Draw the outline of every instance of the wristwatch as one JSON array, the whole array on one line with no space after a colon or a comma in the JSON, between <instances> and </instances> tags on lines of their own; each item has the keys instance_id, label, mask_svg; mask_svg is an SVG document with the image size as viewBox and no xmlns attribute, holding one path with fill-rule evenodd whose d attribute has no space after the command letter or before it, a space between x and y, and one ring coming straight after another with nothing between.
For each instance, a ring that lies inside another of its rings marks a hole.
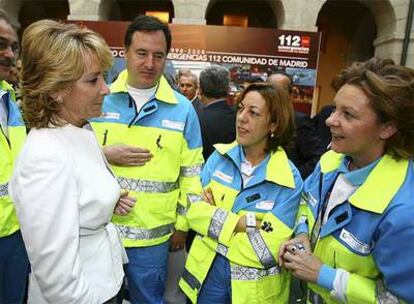
<instances>
[{"instance_id":1,"label":"wristwatch","mask_svg":"<svg viewBox=\"0 0 414 304\"><path fill-rule=\"evenodd\" d=\"M256 216L254 212L247 212L246 215L246 231L247 233L252 232L254 232L256 228Z\"/></svg>"}]
</instances>

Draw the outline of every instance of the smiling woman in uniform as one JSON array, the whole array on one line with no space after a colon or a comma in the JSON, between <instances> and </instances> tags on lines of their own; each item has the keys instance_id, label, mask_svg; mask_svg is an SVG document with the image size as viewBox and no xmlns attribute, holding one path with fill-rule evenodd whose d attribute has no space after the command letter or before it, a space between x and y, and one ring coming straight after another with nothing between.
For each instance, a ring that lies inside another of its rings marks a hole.
<instances>
[{"instance_id":1,"label":"smiling woman in uniform","mask_svg":"<svg viewBox=\"0 0 414 304\"><path fill-rule=\"evenodd\" d=\"M414 167L412 159L414 155L414 69L395 65L392 61L374 58L368 61L355 63L341 72L332 82L337 93L334 99L335 110L326 121L332 135L331 150L325 154L311 176L305 181L303 218L297 232L297 237L281 246L280 255L281 264L292 271L294 276L311 283L308 299L316 303L398 303L402 301L414 304L414 264L411 258L414 254L414 210L413 206L414 190Z\"/></svg>"},{"instance_id":2,"label":"smiling woman in uniform","mask_svg":"<svg viewBox=\"0 0 414 304\"><path fill-rule=\"evenodd\" d=\"M287 303L289 295L289 276L287 272L280 269L277 264L277 254L280 243L290 238L293 232L302 186L302 180L297 170L287 157L284 149L291 141L294 130L292 107L287 94L284 90L279 90L268 84L255 83L246 88L241 94L239 98L236 122L236 143L216 145L216 151L212 154L203 168L202 183L205 189L203 196L205 203L197 195L187 198L192 203L187 212L187 218L191 228L199 234L195 239L188 256L186 267L180 285L192 302L207 303Z\"/></svg>"}]
</instances>

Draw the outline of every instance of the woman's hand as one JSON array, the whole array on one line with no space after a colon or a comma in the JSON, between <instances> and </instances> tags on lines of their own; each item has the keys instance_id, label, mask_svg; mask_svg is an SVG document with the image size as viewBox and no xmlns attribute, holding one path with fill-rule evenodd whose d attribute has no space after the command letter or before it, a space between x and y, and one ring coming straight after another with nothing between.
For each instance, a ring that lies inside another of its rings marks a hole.
<instances>
[{"instance_id":1,"label":"woman's hand","mask_svg":"<svg viewBox=\"0 0 414 304\"><path fill-rule=\"evenodd\" d=\"M289 246L287 250L283 256L285 268L291 270L293 275L299 279L309 282L316 283L318 279L320 270L323 264L319 259L311 253L307 251L297 250L292 250L293 246Z\"/></svg>"},{"instance_id":2,"label":"woman's hand","mask_svg":"<svg viewBox=\"0 0 414 304\"><path fill-rule=\"evenodd\" d=\"M204 188L202 194L201 192L201 197L202 197L204 201L213 206L216 206L213 194L211 189L210 187L208 188Z\"/></svg>"},{"instance_id":3,"label":"woman's hand","mask_svg":"<svg viewBox=\"0 0 414 304\"><path fill-rule=\"evenodd\" d=\"M301 233L294 238L281 244L279 250L278 259L279 257L279 266L282 267L284 266L284 255L288 250L288 248L292 249L293 251L298 250L303 250L307 252L311 253L311 248L309 238L307 234L303 233Z\"/></svg>"},{"instance_id":4,"label":"woman's hand","mask_svg":"<svg viewBox=\"0 0 414 304\"><path fill-rule=\"evenodd\" d=\"M132 210L135 204L136 200L136 198L129 196L127 191L126 191L122 193L114 209L114 214L117 215L125 216L126 215Z\"/></svg>"},{"instance_id":5,"label":"woman's hand","mask_svg":"<svg viewBox=\"0 0 414 304\"><path fill-rule=\"evenodd\" d=\"M318 278L320 269L323 263L319 259L313 255L311 251L310 242L307 234L303 233L297 236L291 240L286 242L282 243L279 250L279 264L281 267L283 266L287 269L291 270L293 275L299 279L310 282L316 283Z\"/></svg>"}]
</instances>

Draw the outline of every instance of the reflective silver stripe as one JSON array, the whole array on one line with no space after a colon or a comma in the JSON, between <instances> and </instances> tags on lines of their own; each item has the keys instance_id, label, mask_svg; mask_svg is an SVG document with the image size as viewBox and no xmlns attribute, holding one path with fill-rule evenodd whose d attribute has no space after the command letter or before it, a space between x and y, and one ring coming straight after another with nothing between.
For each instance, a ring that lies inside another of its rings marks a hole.
<instances>
[{"instance_id":1,"label":"reflective silver stripe","mask_svg":"<svg viewBox=\"0 0 414 304\"><path fill-rule=\"evenodd\" d=\"M187 201L188 205L201 201L203 201L202 197L200 195L192 193L188 193L190 194L187 194Z\"/></svg>"},{"instance_id":2,"label":"reflective silver stripe","mask_svg":"<svg viewBox=\"0 0 414 304\"><path fill-rule=\"evenodd\" d=\"M5 196L9 195L8 194L8 183L4 183L6 184L0 184L0 197Z\"/></svg>"},{"instance_id":3,"label":"reflective silver stripe","mask_svg":"<svg viewBox=\"0 0 414 304\"><path fill-rule=\"evenodd\" d=\"M280 274L281 271L278 265L268 269L260 269L247 267L236 265L231 265L231 279L234 280L241 280L245 281L258 280L266 276L271 276Z\"/></svg>"},{"instance_id":4,"label":"reflective silver stripe","mask_svg":"<svg viewBox=\"0 0 414 304\"><path fill-rule=\"evenodd\" d=\"M195 165L193 166L184 167L180 167L180 176L183 177L193 177L201 175L202 165Z\"/></svg>"},{"instance_id":5,"label":"reflective silver stripe","mask_svg":"<svg viewBox=\"0 0 414 304\"><path fill-rule=\"evenodd\" d=\"M307 217L305 216L300 216L297 220L295 224L295 230L296 230L298 226L302 224L307 223Z\"/></svg>"},{"instance_id":6,"label":"reflective silver stripe","mask_svg":"<svg viewBox=\"0 0 414 304\"><path fill-rule=\"evenodd\" d=\"M218 240L220 234L228 214L228 212L223 209L219 208L214 212L208 230L208 237L209 237L215 240Z\"/></svg>"},{"instance_id":7,"label":"reflective silver stripe","mask_svg":"<svg viewBox=\"0 0 414 304\"><path fill-rule=\"evenodd\" d=\"M162 226L152 229L136 228L125 226L119 225L115 225L118 230L122 238L134 240L147 240L156 239L164 236L174 231L175 225L173 223L166 225Z\"/></svg>"},{"instance_id":8,"label":"reflective silver stripe","mask_svg":"<svg viewBox=\"0 0 414 304\"><path fill-rule=\"evenodd\" d=\"M399 299L386 289L386 288L382 280L377 280L376 285L376 293L377 303L380 304L396 304L400 303Z\"/></svg>"},{"instance_id":9,"label":"reflective silver stripe","mask_svg":"<svg viewBox=\"0 0 414 304\"><path fill-rule=\"evenodd\" d=\"M383 293L377 295L377 303L380 304L397 304L402 303L404 302L400 302L397 297L394 296L391 292L387 291Z\"/></svg>"},{"instance_id":10,"label":"reflective silver stripe","mask_svg":"<svg viewBox=\"0 0 414 304\"><path fill-rule=\"evenodd\" d=\"M307 219L307 217L305 216L300 216L300 217L297 222L298 226L300 224L306 223Z\"/></svg>"},{"instance_id":11,"label":"reflective silver stripe","mask_svg":"<svg viewBox=\"0 0 414 304\"><path fill-rule=\"evenodd\" d=\"M228 247L220 243L219 243L216 249L216 252L225 257L226 256L228 251Z\"/></svg>"},{"instance_id":12,"label":"reflective silver stripe","mask_svg":"<svg viewBox=\"0 0 414 304\"><path fill-rule=\"evenodd\" d=\"M302 199L304 199L306 203L310 203L314 208L318 203L318 200L312 196L313 195L309 192L307 192L303 197L302 195Z\"/></svg>"},{"instance_id":13,"label":"reflective silver stripe","mask_svg":"<svg viewBox=\"0 0 414 304\"><path fill-rule=\"evenodd\" d=\"M366 255L368 254L372 251L373 247L373 246L364 243L357 239L357 237L345 229L342 229L342 230L339 237L343 241L348 245L354 250L359 253Z\"/></svg>"},{"instance_id":14,"label":"reflective silver stripe","mask_svg":"<svg viewBox=\"0 0 414 304\"><path fill-rule=\"evenodd\" d=\"M195 289L199 290L201 286L201 284L195 276L193 275L185 268L183 274L182 273L182 278L193 290Z\"/></svg>"},{"instance_id":15,"label":"reflective silver stripe","mask_svg":"<svg viewBox=\"0 0 414 304\"><path fill-rule=\"evenodd\" d=\"M182 216L185 216L187 212L187 208L181 205L182 204L177 204L176 213Z\"/></svg>"},{"instance_id":16,"label":"reflective silver stripe","mask_svg":"<svg viewBox=\"0 0 414 304\"><path fill-rule=\"evenodd\" d=\"M276 262L266 244L259 232L258 230L253 230L255 231L251 231L247 232L248 237L251 244L259 260L265 268L269 268L275 266Z\"/></svg>"},{"instance_id":17,"label":"reflective silver stripe","mask_svg":"<svg viewBox=\"0 0 414 304\"><path fill-rule=\"evenodd\" d=\"M162 182L142 180L122 177L118 177L117 180L122 189L130 190L138 192L161 193L165 193L170 192L178 188L178 182Z\"/></svg>"}]
</instances>

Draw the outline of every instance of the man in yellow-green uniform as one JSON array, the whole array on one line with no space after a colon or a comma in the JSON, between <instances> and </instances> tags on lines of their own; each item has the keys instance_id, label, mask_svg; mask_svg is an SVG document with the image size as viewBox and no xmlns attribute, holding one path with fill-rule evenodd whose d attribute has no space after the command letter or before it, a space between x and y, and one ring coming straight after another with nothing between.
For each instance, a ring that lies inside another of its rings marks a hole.
<instances>
[{"instance_id":1,"label":"man in yellow-green uniform","mask_svg":"<svg viewBox=\"0 0 414 304\"><path fill-rule=\"evenodd\" d=\"M162 75L165 67L166 57L171 45L171 34L168 26L156 18L148 16L138 16L127 28L124 41L127 68L111 86L111 93L104 101L102 117L93 121L93 127L104 148L104 152L115 173L122 188L128 191L138 199L132 211L126 216L114 216L113 220L121 234L129 260L126 272L131 303L163 303L169 250L183 249L188 227L185 217L187 202L186 197L191 188L201 192L201 185L199 175L203 161L202 154L202 144L198 119L195 111L188 99L173 90Z\"/></svg>"},{"instance_id":2,"label":"man in yellow-green uniform","mask_svg":"<svg viewBox=\"0 0 414 304\"><path fill-rule=\"evenodd\" d=\"M29 264L26 252L20 231L15 209L8 193L8 182L13 172L13 164L22 145L26 135L26 130L18 108L15 102L14 93L12 87L5 80L8 76L13 65L19 49L17 36L6 14L0 10L0 126L1 130L0 135L0 303L22 303L24 298Z\"/></svg>"}]
</instances>

